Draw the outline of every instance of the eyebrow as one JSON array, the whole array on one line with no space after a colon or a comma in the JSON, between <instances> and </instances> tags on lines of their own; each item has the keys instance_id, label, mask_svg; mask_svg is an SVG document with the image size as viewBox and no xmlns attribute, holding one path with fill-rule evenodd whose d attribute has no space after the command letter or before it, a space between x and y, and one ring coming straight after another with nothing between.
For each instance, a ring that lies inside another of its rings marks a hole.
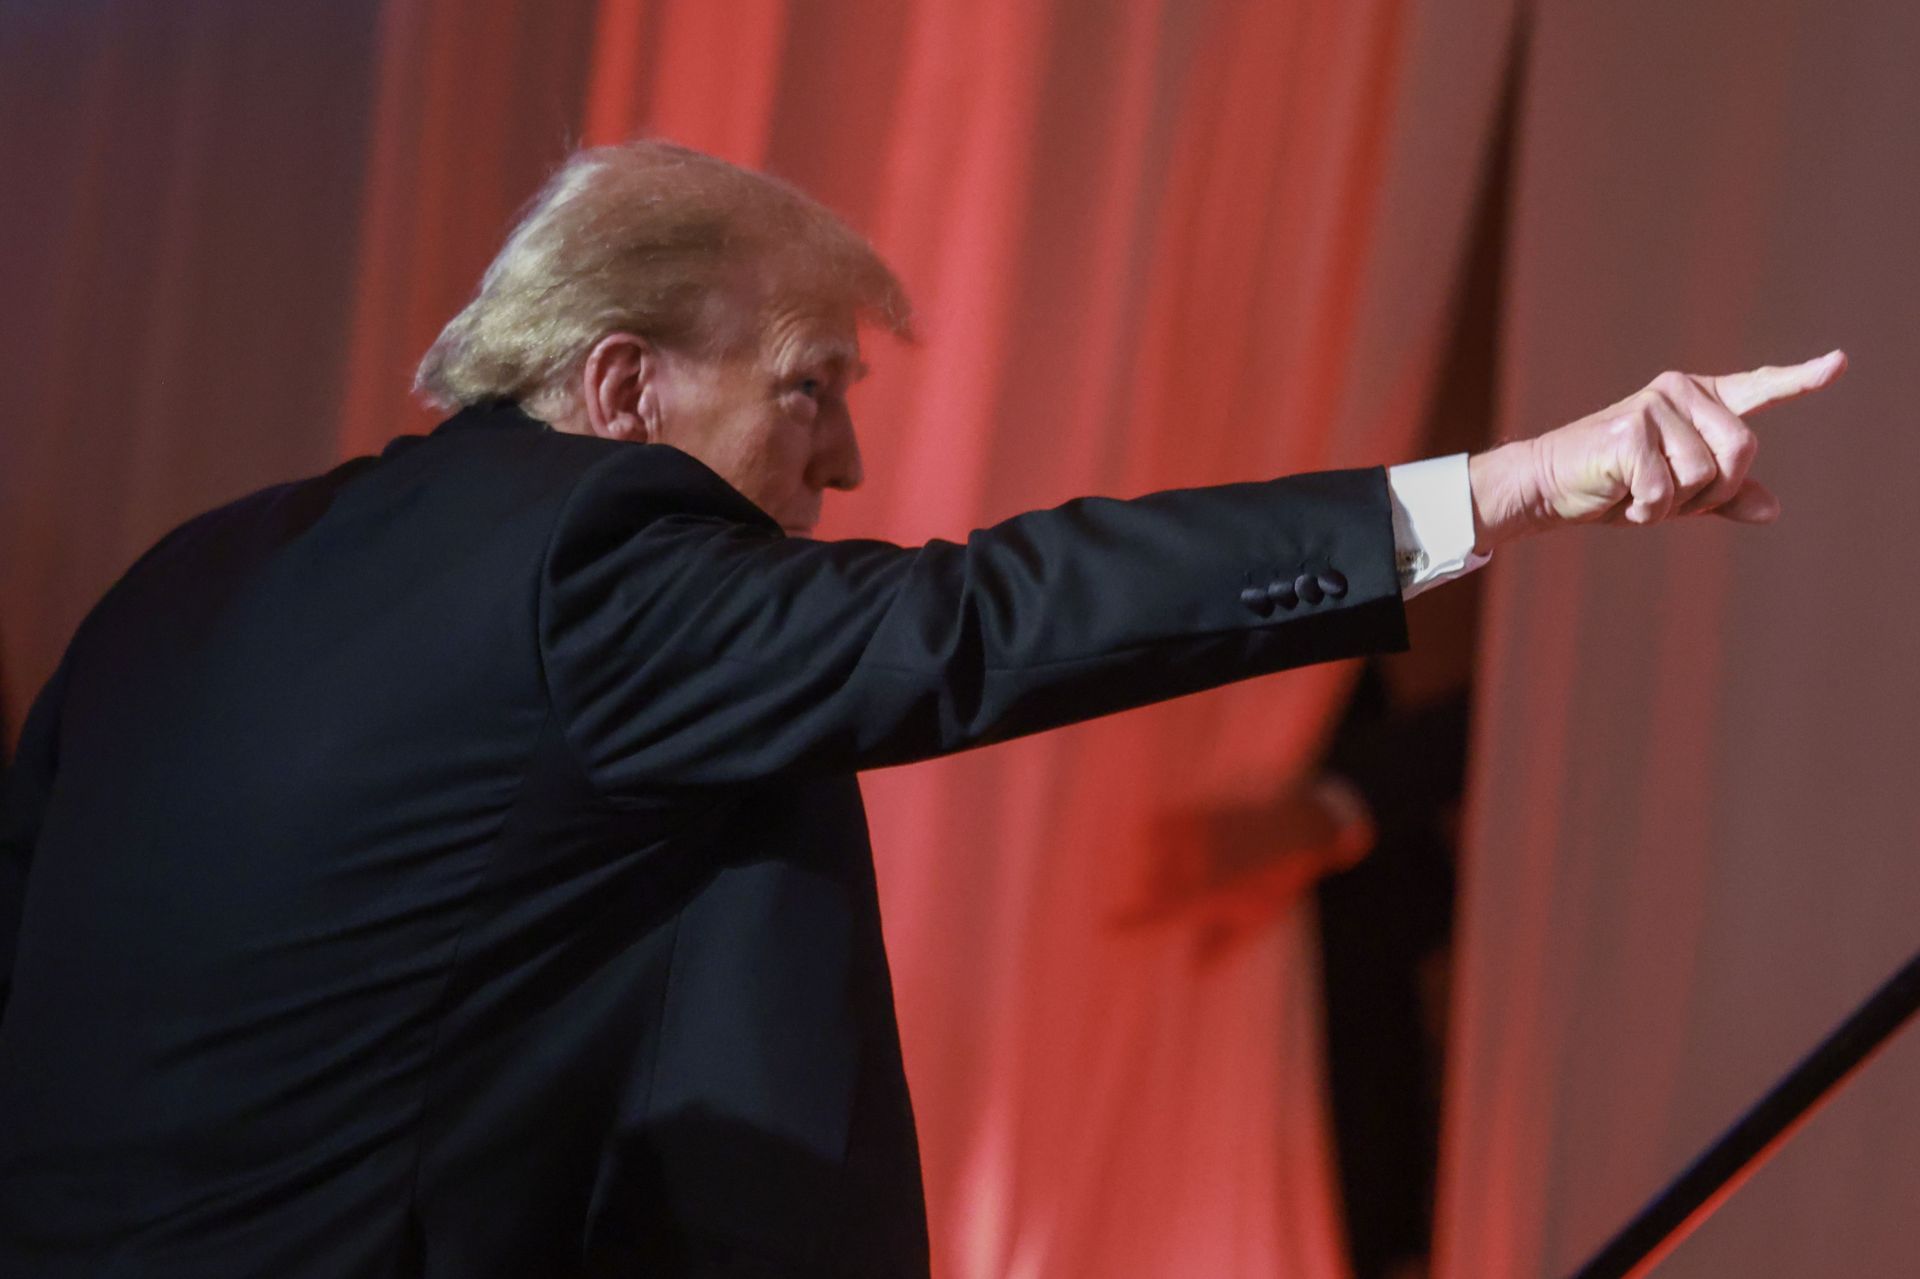
<instances>
[{"instance_id":1,"label":"eyebrow","mask_svg":"<svg viewBox=\"0 0 1920 1279\"><path fill-rule=\"evenodd\" d=\"M870 366L859 356L858 349L838 342L825 342L801 346L790 353L789 358L782 362L781 376L791 376L804 369L815 367L826 367L845 372L849 381L856 382L865 378L870 372Z\"/></svg>"}]
</instances>

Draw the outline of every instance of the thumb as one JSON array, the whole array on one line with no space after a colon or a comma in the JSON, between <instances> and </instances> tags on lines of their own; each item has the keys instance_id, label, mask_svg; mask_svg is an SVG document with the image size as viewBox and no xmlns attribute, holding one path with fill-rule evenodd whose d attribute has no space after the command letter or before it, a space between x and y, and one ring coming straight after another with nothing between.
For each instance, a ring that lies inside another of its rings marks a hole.
<instances>
[{"instance_id":1,"label":"thumb","mask_svg":"<svg viewBox=\"0 0 1920 1279\"><path fill-rule=\"evenodd\" d=\"M1778 499L1766 486L1756 480L1748 478L1728 501L1714 508L1710 513L1742 523L1753 524L1771 523L1779 517L1781 509Z\"/></svg>"}]
</instances>

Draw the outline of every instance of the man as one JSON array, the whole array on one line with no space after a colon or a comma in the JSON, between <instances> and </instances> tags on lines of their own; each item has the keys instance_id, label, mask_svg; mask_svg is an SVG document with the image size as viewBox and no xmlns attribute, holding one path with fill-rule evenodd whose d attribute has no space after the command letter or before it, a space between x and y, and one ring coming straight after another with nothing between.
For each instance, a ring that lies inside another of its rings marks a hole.
<instances>
[{"instance_id":1,"label":"man","mask_svg":"<svg viewBox=\"0 0 1920 1279\"><path fill-rule=\"evenodd\" d=\"M543 193L421 367L420 389L459 411L434 433L200 516L150 550L84 622L26 724L0 842L0 1274L174 1276L915 1275L928 1267L918 1166L855 772L937 755L1300 664L1402 646L1402 592L1465 569L1512 536L1596 518L1647 524L1686 510L1764 521L1778 508L1749 474L1754 438L1735 414L1826 383L1842 359L1719 379L1672 376L1591 419L1477 457L1068 505L922 549L810 539L825 491L857 486L862 464L847 404L862 322L905 333L905 295L867 245L798 192L697 153L644 142L576 155Z\"/></svg>"}]
</instances>

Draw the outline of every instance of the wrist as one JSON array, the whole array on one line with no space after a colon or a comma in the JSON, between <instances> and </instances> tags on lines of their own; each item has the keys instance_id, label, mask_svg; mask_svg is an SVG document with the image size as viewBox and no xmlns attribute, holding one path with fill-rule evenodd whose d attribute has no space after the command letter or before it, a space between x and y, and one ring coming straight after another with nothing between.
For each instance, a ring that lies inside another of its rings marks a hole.
<instances>
[{"instance_id":1,"label":"wrist","mask_svg":"<svg viewBox=\"0 0 1920 1279\"><path fill-rule=\"evenodd\" d=\"M1543 508L1534 491L1538 486L1538 442L1533 438L1508 443L1469 458L1468 469L1474 521L1474 550L1477 555L1487 555L1502 544L1541 530L1543 523L1537 512Z\"/></svg>"}]
</instances>

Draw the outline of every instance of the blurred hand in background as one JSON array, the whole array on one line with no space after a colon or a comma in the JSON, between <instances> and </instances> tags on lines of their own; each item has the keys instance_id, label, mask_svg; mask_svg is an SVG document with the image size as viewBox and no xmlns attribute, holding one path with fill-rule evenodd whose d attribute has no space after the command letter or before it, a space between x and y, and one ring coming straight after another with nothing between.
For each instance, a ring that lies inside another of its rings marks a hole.
<instances>
[{"instance_id":1,"label":"blurred hand in background","mask_svg":"<svg viewBox=\"0 0 1920 1279\"><path fill-rule=\"evenodd\" d=\"M1114 922L1124 928L1176 925L1194 930L1199 961L1215 961L1278 923L1324 877L1355 865L1374 847L1377 828L1359 791L1343 777L1322 773L1287 787L1271 803L1183 810L1163 815L1153 823L1151 839L1155 854L1143 892Z\"/></svg>"}]
</instances>

